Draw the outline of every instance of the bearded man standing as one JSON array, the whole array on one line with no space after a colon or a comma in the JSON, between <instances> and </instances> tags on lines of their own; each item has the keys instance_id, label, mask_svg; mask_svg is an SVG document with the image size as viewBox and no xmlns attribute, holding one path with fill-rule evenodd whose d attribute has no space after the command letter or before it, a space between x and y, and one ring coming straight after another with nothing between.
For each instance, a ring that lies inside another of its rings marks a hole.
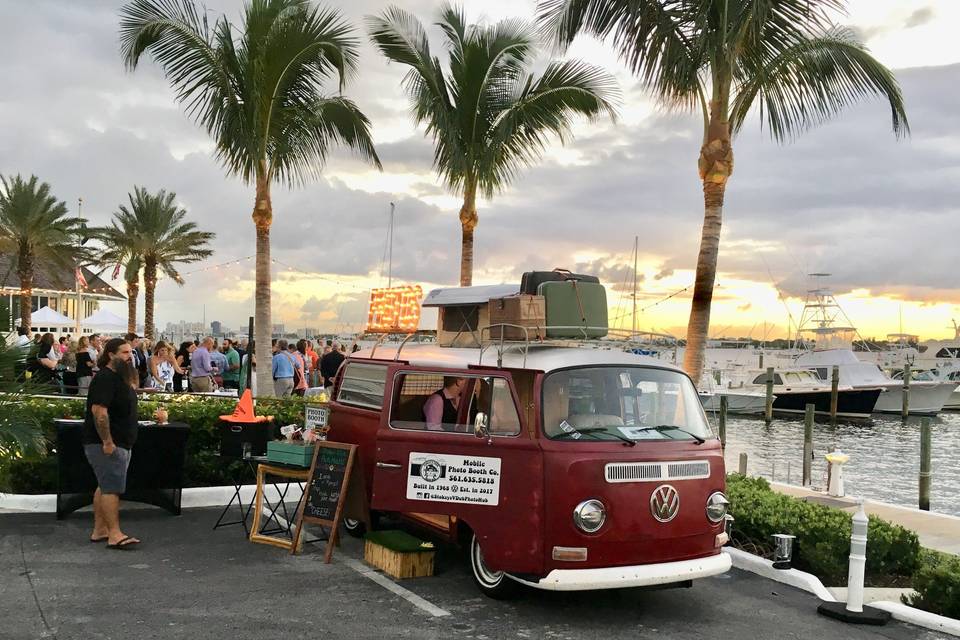
<instances>
[{"instance_id":1,"label":"bearded man standing","mask_svg":"<svg viewBox=\"0 0 960 640\"><path fill-rule=\"evenodd\" d=\"M98 360L99 373L94 377L89 386L82 437L85 453L97 479L98 487L94 495L94 527L90 540L94 542L106 541L109 549L128 550L141 541L125 534L120 528L119 515L119 497L125 492L127 471L138 432L138 414L136 388L138 384L138 373L132 364L132 347L125 339L115 338L107 342Z\"/></svg>"}]
</instances>

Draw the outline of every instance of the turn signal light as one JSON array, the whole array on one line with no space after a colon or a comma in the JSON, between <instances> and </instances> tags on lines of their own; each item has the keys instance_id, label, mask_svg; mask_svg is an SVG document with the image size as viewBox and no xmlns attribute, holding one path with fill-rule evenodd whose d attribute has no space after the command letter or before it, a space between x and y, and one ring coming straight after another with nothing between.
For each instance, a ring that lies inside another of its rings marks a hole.
<instances>
[{"instance_id":1,"label":"turn signal light","mask_svg":"<svg viewBox=\"0 0 960 640\"><path fill-rule=\"evenodd\" d=\"M554 546L552 552L552 559L558 561L570 561L575 562L587 560L587 548L566 547Z\"/></svg>"},{"instance_id":2,"label":"turn signal light","mask_svg":"<svg viewBox=\"0 0 960 640\"><path fill-rule=\"evenodd\" d=\"M718 548L722 547L729 542L729 536L726 532L722 532L724 533L717 534L715 540L715 547Z\"/></svg>"}]
</instances>

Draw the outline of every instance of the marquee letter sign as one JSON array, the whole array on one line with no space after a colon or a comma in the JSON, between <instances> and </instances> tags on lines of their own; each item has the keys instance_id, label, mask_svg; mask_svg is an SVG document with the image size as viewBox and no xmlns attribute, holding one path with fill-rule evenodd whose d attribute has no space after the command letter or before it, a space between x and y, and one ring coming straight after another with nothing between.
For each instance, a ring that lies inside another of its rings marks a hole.
<instances>
[{"instance_id":1,"label":"marquee letter sign","mask_svg":"<svg viewBox=\"0 0 960 640\"><path fill-rule=\"evenodd\" d=\"M368 332L393 333L413 333L417 331L419 324L422 296L422 289L419 285L411 286L377 289L372 289L371 294L367 330Z\"/></svg>"}]
</instances>

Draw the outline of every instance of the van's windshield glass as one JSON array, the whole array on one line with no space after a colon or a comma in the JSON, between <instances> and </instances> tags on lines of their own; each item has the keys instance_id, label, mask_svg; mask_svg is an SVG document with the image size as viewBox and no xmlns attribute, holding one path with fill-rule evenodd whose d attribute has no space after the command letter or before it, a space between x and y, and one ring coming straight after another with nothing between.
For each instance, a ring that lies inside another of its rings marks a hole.
<instances>
[{"instance_id":1,"label":"van's windshield glass","mask_svg":"<svg viewBox=\"0 0 960 640\"><path fill-rule=\"evenodd\" d=\"M701 440L713 437L703 412L697 392L689 379L680 373L663 369L623 366L603 366L558 371L547 375L543 385L543 431L550 439L586 442L601 440Z\"/></svg>"}]
</instances>

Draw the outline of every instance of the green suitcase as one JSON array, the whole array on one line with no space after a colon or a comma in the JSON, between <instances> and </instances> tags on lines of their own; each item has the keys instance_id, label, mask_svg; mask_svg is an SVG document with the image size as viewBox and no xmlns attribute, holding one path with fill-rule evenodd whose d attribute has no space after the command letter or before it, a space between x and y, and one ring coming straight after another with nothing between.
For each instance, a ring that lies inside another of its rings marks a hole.
<instances>
[{"instance_id":1,"label":"green suitcase","mask_svg":"<svg viewBox=\"0 0 960 640\"><path fill-rule=\"evenodd\" d=\"M538 294L544 297L547 329L547 338L599 338L607 335L608 315L606 292L603 284L578 281L543 282L538 288Z\"/></svg>"}]
</instances>

